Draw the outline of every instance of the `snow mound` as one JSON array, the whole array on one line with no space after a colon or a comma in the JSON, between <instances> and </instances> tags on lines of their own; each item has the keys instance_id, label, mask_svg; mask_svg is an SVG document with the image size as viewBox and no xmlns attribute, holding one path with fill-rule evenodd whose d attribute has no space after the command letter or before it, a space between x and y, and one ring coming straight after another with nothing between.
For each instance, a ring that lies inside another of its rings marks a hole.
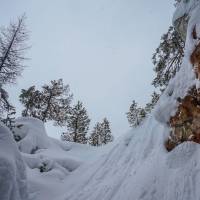
<instances>
[{"instance_id":1,"label":"snow mound","mask_svg":"<svg viewBox=\"0 0 200 200\"><path fill-rule=\"evenodd\" d=\"M30 118L20 118L16 120L16 128L14 128L14 130L15 136L19 138L18 146L21 152L28 153L32 154L39 149L44 149L48 148L50 144L49 145L48 137L45 130L44 125L40 120L34 118L28 117Z\"/></svg>"},{"instance_id":2,"label":"snow mound","mask_svg":"<svg viewBox=\"0 0 200 200\"><path fill-rule=\"evenodd\" d=\"M105 151L100 151L95 148L86 145L60 141L56 139L48 137L43 122L37 119L29 117L27 118L23 117L16 120L16 127L14 131L15 138L19 138L17 144L20 151L23 159L26 165L26 169L28 173L28 189L30 196L30 200L52 199L52 200L57 198L61 191L64 193L61 189L67 190L63 188L63 181L68 178L71 173L79 168L83 163L87 162L91 162L101 156Z\"/></svg>"},{"instance_id":3,"label":"snow mound","mask_svg":"<svg viewBox=\"0 0 200 200\"><path fill-rule=\"evenodd\" d=\"M167 165L171 168L180 168L185 166L183 165L186 165L191 162L192 159L196 157L199 152L198 151L200 147L200 145L196 143L190 142L186 142L177 146L173 151L173 153L169 153L168 157L167 158Z\"/></svg>"},{"instance_id":4,"label":"snow mound","mask_svg":"<svg viewBox=\"0 0 200 200\"><path fill-rule=\"evenodd\" d=\"M26 178L25 167L24 163L11 134L10 131L1 124L0 125L0 199L3 200L26 200L28 199L27 192L27 183Z\"/></svg>"}]
</instances>

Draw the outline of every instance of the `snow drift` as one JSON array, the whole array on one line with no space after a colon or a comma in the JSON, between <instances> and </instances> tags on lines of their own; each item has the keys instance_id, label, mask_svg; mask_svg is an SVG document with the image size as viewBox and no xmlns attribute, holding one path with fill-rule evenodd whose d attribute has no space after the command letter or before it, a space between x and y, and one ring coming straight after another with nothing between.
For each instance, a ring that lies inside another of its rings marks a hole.
<instances>
[{"instance_id":1,"label":"snow drift","mask_svg":"<svg viewBox=\"0 0 200 200\"><path fill-rule=\"evenodd\" d=\"M67 142L60 141L56 139L48 137L44 126L43 122L37 119L29 117L23 117L16 120L16 125L13 130L15 138L18 140L17 144L20 151L26 167L28 182L28 188L29 198L25 200L38 200L49 199L47 200L55 199L66 191L66 188L63 187L64 181L71 173L79 168L85 162L89 163L97 159L100 155L105 154L103 150L91 147L86 145Z\"/></svg>"},{"instance_id":2,"label":"snow drift","mask_svg":"<svg viewBox=\"0 0 200 200\"><path fill-rule=\"evenodd\" d=\"M0 199L3 200L26 200L28 199L27 190L27 185L25 167L24 163L20 154L17 148L17 146L13 139L13 137L10 131L1 124L0 125Z\"/></svg>"},{"instance_id":3,"label":"snow drift","mask_svg":"<svg viewBox=\"0 0 200 200\"><path fill-rule=\"evenodd\" d=\"M89 170L82 174L84 167L79 168L77 171L66 180L65 187L68 188L68 192L59 199L72 200L124 200L122 199L131 200L169 200L173 199L180 200L197 200L200 196L199 188L200 164L198 157L200 150L200 145L191 142L185 143L180 145L170 153L167 153L163 146L164 137L167 133L167 129L153 118L151 116L142 127L135 130L124 138L124 139L118 142L108 155L103 158L96 164L88 166Z\"/></svg>"}]
</instances>

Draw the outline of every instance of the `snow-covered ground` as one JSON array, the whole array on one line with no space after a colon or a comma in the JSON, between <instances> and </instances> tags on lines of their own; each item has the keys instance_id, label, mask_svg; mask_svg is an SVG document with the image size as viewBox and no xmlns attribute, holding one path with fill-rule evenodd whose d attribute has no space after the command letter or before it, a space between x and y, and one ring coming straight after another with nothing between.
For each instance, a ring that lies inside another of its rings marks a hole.
<instances>
[{"instance_id":1,"label":"snow-covered ground","mask_svg":"<svg viewBox=\"0 0 200 200\"><path fill-rule=\"evenodd\" d=\"M193 85L200 86L195 79L194 72L189 61L189 56L194 48L198 41L194 41L191 35L194 25L196 25L198 36L200 32L200 5L199 0L193 0L187 1L183 0L179 5L175 14L174 20L186 14L190 17L186 42L185 56L180 70L177 74L175 78L170 81L169 86L160 99L155 109L142 126L132 130L117 141L108 146L100 148L95 148L85 145L64 142L48 137L41 121L31 118L21 118L17 120L17 128L14 130L17 138L21 140L17 143L18 149L8 130L1 126L0 131L0 199L5 200L112 200L200 200L200 161L199 157L200 153L200 145L192 142L184 142L168 153L164 147L164 142L168 136L170 131L166 123L170 116L175 113L177 106L177 97L184 97L189 89ZM29 198L26 198L26 184L28 187Z\"/></svg>"},{"instance_id":2,"label":"snow-covered ground","mask_svg":"<svg viewBox=\"0 0 200 200\"><path fill-rule=\"evenodd\" d=\"M20 151L23 159L26 165L28 182L28 190L29 196L31 200L39 200L46 199L50 200L57 199L59 196L67 191L67 187L63 187L70 174L84 164L93 162L103 155L111 148L112 144L107 146L106 148L97 148L86 145L79 144L60 141L56 139L48 137L43 123L40 120L32 118L20 118L16 120L15 137L20 138L17 144Z\"/></svg>"},{"instance_id":3,"label":"snow-covered ground","mask_svg":"<svg viewBox=\"0 0 200 200\"><path fill-rule=\"evenodd\" d=\"M200 182L200 161L198 158L200 154L200 145L190 142L182 144L169 153L165 149L163 143L168 134L168 128L154 119L151 115L144 123L142 127L132 130L123 137L108 147L99 148L95 148L85 145L63 142L50 138L46 135L44 127L39 120L30 118L23 118L18 120L18 125L23 124L20 128L25 137L17 144L25 151L21 153L26 165L29 199L32 200L119 200L169 200L173 199L180 200L197 200L200 196L199 186ZM42 138L38 144L38 148L30 143L28 149L22 147L22 142L27 137L31 138L32 133ZM40 143L42 140L46 142L46 146ZM34 151L29 149L37 149Z\"/></svg>"},{"instance_id":4,"label":"snow-covered ground","mask_svg":"<svg viewBox=\"0 0 200 200\"><path fill-rule=\"evenodd\" d=\"M200 151L200 145L190 142L179 145L176 149L169 153L164 148L163 142L168 129L160 124L152 118L149 118L143 126L131 132L123 139L117 143L109 153L94 164L81 167L68 177L64 184L68 191L58 199L63 200L148 200L169 200L173 199L180 200L197 200L200 196L199 186L200 182L199 178L200 174L200 160L198 159Z\"/></svg>"}]
</instances>

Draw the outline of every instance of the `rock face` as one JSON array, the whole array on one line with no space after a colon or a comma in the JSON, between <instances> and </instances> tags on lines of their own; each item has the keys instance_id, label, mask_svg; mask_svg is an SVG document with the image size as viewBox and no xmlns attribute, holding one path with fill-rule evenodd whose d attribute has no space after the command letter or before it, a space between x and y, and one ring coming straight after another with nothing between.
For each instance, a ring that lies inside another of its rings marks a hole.
<instances>
[{"instance_id":1,"label":"rock face","mask_svg":"<svg viewBox=\"0 0 200 200\"><path fill-rule=\"evenodd\" d=\"M200 42L198 42L190 57L190 62L192 63L194 70L196 78L196 79L200 80ZM192 36L194 40L199 40L198 36L197 38L196 25L193 29Z\"/></svg>"},{"instance_id":2,"label":"rock face","mask_svg":"<svg viewBox=\"0 0 200 200\"><path fill-rule=\"evenodd\" d=\"M170 122L169 122L171 129L171 131L170 136L165 145L168 151L172 150L174 147L183 142L188 141L193 141L197 143L200 143L200 94L197 89L194 86L183 99L178 99L179 104L178 109L175 115L170 118Z\"/></svg>"},{"instance_id":3,"label":"rock face","mask_svg":"<svg viewBox=\"0 0 200 200\"><path fill-rule=\"evenodd\" d=\"M194 72L197 84L192 87L184 98L177 98L178 107L176 112L174 116L170 117L169 122L171 129L170 135L168 139L165 144L167 150L169 151L176 147L177 145L186 141L192 141L200 144L200 89L199 85L200 81L200 39L197 32L196 27L199 24L193 24L193 27L189 33L191 35L188 37L192 38L194 45L193 49L189 56L190 62L193 68L193 72ZM179 32L182 37L185 38L187 30L188 23L186 19L188 19L188 15L184 14L184 15L175 21L176 28Z\"/></svg>"}]
</instances>

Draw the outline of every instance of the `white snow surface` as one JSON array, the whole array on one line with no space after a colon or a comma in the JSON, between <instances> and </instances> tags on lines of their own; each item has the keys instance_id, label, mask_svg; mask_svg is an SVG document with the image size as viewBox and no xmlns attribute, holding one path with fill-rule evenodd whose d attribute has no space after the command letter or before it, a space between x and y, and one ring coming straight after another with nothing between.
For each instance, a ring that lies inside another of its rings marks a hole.
<instances>
[{"instance_id":1,"label":"white snow surface","mask_svg":"<svg viewBox=\"0 0 200 200\"><path fill-rule=\"evenodd\" d=\"M130 131L114 143L107 147L99 148L93 148L85 145L63 142L45 136L50 145L45 149L39 149L32 154L28 153L21 153L27 165L29 200L34 200L125 200L199 200L200 194L199 188L200 180L200 162L199 158L200 152L200 145L192 142L183 143L169 153L165 149L163 144L169 132L168 127L154 119L154 116L150 116L142 126ZM47 163L47 168L42 174L39 169L42 163ZM28 120L33 121L30 117Z\"/></svg>"},{"instance_id":2,"label":"white snow surface","mask_svg":"<svg viewBox=\"0 0 200 200\"><path fill-rule=\"evenodd\" d=\"M111 151L97 162L93 164L83 166L69 176L64 185L67 190L66 194L56 199L61 200L162 200L196 200L200 198L199 183L200 185L200 162L199 158L200 152L200 145L190 142L181 144L175 149L169 153L165 151L163 144L166 134L168 134L168 128L157 122L154 118L150 117L143 126L127 134L125 138L117 142Z\"/></svg>"},{"instance_id":3,"label":"white snow surface","mask_svg":"<svg viewBox=\"0 0 200 200\"><path fill-rule=\"evenodd\" d=\"M170 131L167 122L172 115L176 112L178 97L184 97L187 93L191 86L196 85L197 88L200 85L195 78L193 70L189 60L190 55L198 41L194 41L191 36L194 25L196 25L198 36L200 32L200 9L198 0L183 0L177 7L174 19L183 15L189 12L190 16L186 41L185 54L182 66L175 78L171 80L168 87L160 99L156 107L151 116L139 127L130 131L112 144L101 148L94 148L84 145L62 142L47 136L43 124L38 120L31 118L23 118L16 120L19 126L15 131L22 139L17 143L26 166L28 185L29 200L200 200L200 161L199 157L200 153L200 145L192 142L186 142L181 144L172 151L168 153L164 147L164 141L168 136ZM18 170L15 160L20 160L21 158L17 149L9 150L13 143L7 147L3 141L9 141L4 138L5 133L0 139L0 148L4 150L0 151L0 156L3 160L0 165L4 170L0 169L0 178L8 185L12 182L19 191L25 191L24 184L19 185L18 180L25 180L24 173L17 179L5 167L4 160L9 163L8 166L14 171ZM14 198L2 198L2 189L0 184L0 199L7 200L14 200ZM9 177L5 176L2 170L8 171ZM3 153L8 150L10 157ZM7 131L0 129L0 134ZM15 200L25 199L16 197ZM13 151L17 152L17 156Z\"/></svg>"},{"instance_id":4,"label":"white snow surface","mask_svg":"<svg viewBox=\"0 0 200 200\"><path fill-rule=\"evenodd\" d=\"M88 163L92 162L97 159L106 152L113 145L109 145L105 148L96 148L86 145L79 144L60 141L56 139L48 137L43 123L39 120L31 117L25 118L23 117L16 120L16 128L14 129L15 135L19 136L21 140L17 142L18 147L21 152L21 155L26 165L27 176L28 180L28 188L29 198L25 200L46 200L57 199L58 196L65 193L67 189L63 186L64 182L72 172L76 170L84 163ZM1 200L1 194L0 199Z\"/></svg>"},{"instance_id":5,"label":"white snow surface","mask_svg":"<svg viewBox=\"0 0 200 200\"><path fill-rule=\"evenodd\" d=\"M189 15L189 18L192 14L194 13L192 13L195 8L199 6L199 0L181 0L181 2L177 4L177 7L172 19L173 23L178 19L184 16L185 15Z\"/></svg>"},{"instance_id":6,"label":"white snow surface","mask_svg":"<svg viewBox=\"0 0 200 200\"><path fill-rule=\"evenodd\" d=\"M18 150L17 146L10 131L1 124L0 125L0 199L3 200L27 200L27 186L25 166L19 151Z\"/></svg>"}]
</instances>

